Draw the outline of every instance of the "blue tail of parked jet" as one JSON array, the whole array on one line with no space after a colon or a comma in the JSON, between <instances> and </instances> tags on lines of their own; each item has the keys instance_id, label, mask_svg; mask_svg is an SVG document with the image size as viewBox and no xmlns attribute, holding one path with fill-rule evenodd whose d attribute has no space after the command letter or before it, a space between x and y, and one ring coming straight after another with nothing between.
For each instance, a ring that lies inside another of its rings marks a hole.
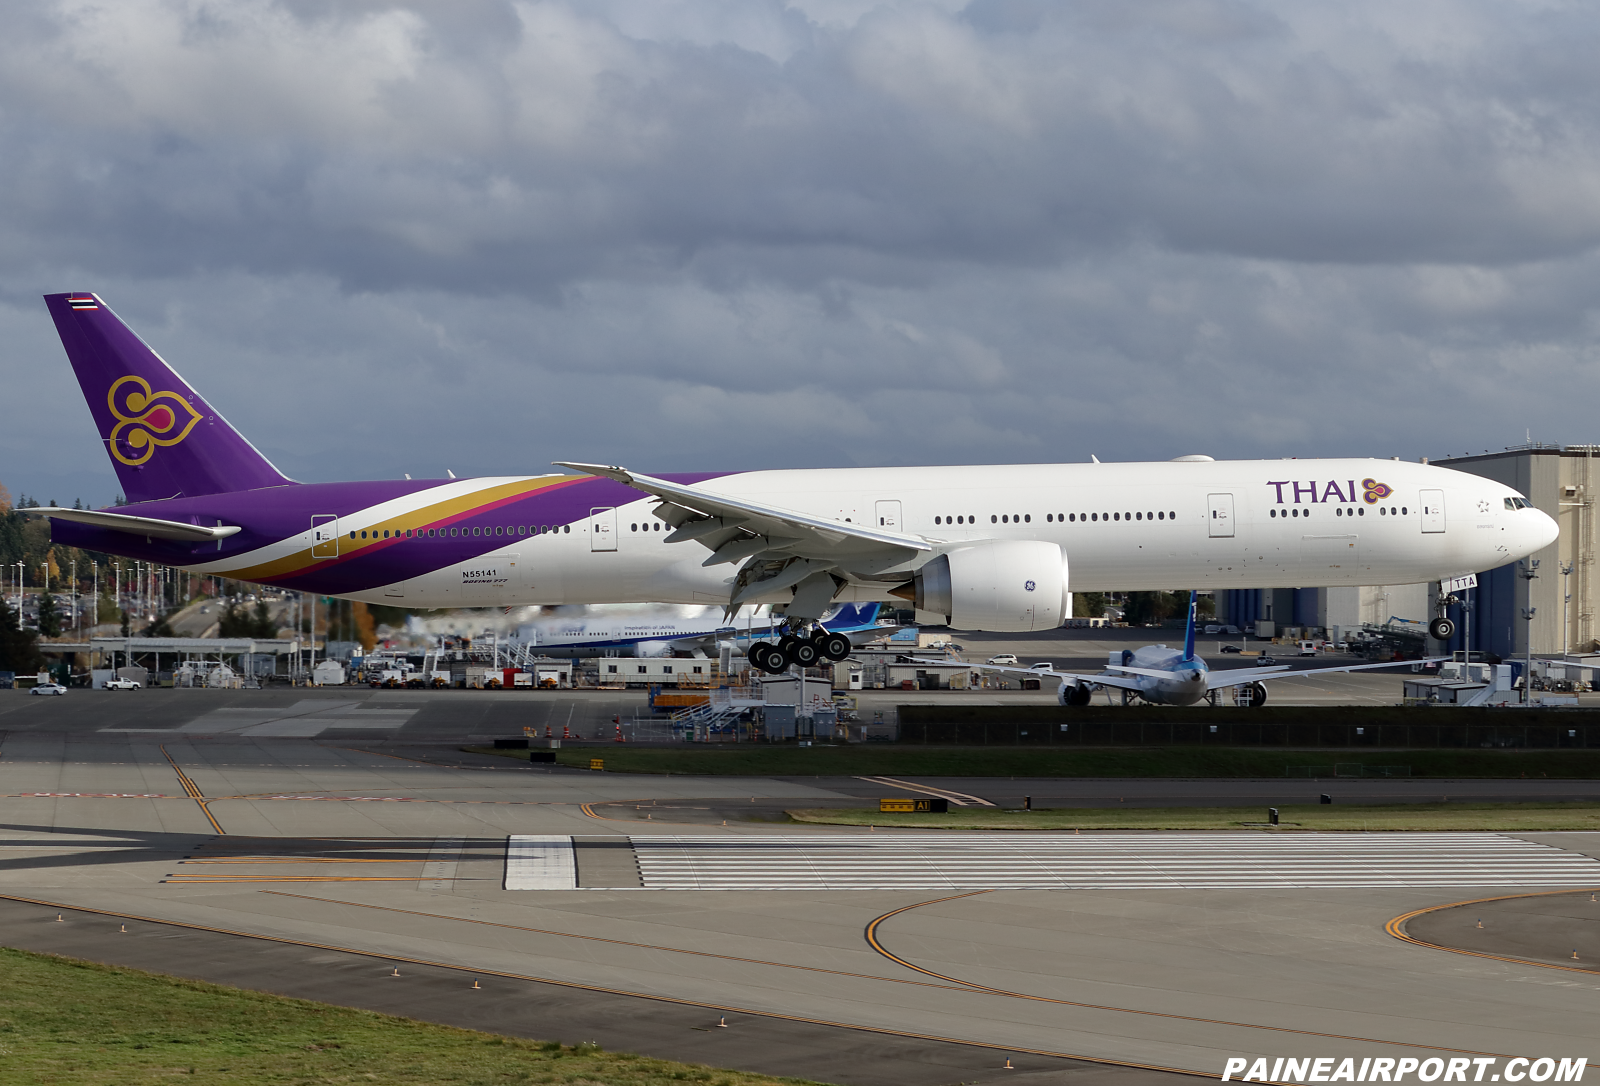
<instances>
[{"instance_id":1,"label":"blue tail of parked jet","mask_svg":"<svg viewBox=\"0 0 1600 1086\"><path fill-rule=\"evenodd\" d=\"M1183 661L1187 662L1195 659L1195 641L1197 606L1197 590L1192 590L1189 601L1186 634Z\"/></svg>"},{"instance_id":2,"label":"blue tail of parked jet","mask_svg":"<svg viewBox=\"0 0 1600 1086\"><path fill-rule=\"evenodd\" d=\"M879 603L842 604L837 612L821 621L820 625L830 631L848 633L876 627L880 611L883 605Z\"/></svg>"}]
</instances>

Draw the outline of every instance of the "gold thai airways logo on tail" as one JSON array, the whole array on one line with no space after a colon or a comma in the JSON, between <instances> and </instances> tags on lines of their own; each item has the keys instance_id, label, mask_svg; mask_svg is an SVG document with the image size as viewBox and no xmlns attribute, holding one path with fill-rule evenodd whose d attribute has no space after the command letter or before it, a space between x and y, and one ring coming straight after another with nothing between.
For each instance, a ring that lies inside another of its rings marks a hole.
<instances>
[{"instance_id":1,"label":"gold thai airways logo on tail","mask_svg":"<svg viewBox=\"0 0 1600 1086\"><path fill-rule=\"evenodd\" d=\"M149 383L140 377L130 375L115 381L108 394L108 405L117 422L108 437L112 454L118 461L131 466L138 466L148 462L157 446L173 446L184 440L202 417L187 401L174 392L152 392Z\"/></svg>"}]
</instances>

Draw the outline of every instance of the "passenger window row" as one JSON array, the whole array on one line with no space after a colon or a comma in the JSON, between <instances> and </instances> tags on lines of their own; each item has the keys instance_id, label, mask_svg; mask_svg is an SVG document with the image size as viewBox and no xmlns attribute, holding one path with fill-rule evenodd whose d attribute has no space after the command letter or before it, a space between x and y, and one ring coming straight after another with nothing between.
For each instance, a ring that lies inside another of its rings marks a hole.
<instances>
[{"instance_id":1,"label":"passenger window row","mask_svg":"<svg viewBox=\"0 0 1600 1086\"><path fill-rule=\"evenodd\" d=\"M1176 511L1142 512L1046 514L1046 523L1085 523L1105 521L1160 521L1176 520ZM1015 523L1031 523L1031 514L1018 515L1008 514L990 516L990 523L1010 524ZM935 524L975 524L976 518L959 516L954 518L935 516Z\"/></svg>"},{"instance_id":2,"label":"passenger window row","mask_svg":"<svg viewBox=\"0 0 1600 1086\"><path fill-rule=\"evenodd\" d=\"M459 537L506 536L518 537L547 534L570 533L570 525L519 525L515 526L487 526L417 529L401 529L383 530L372 529L370 535L371 539L406 538L450 538ZM369 539L369 534L367 530L349 532L349 539Z\"/></svg>"},{"instance_id":3,"label":"passenger window row","mask_svg":"<svg viewBox=\"0 0 1600 1086\"><path fill-rule=\"evenodd\" d=\"M642 531L649 532L653 530L659 533L662 529L662 523L658 521L651 523L634 523L630 525L630 529L635 532Z\"/></svg>"},{"instance_id":4,"label":"passenger window row","mask_svg":"<svg viewBox=\"0 0 1600 1086\"><path fill-rule=\"evenodd\" d=\"M1270 518L1309 517L1311 512L1310 508L1294 507L1288 509L1280 510L1275 507L1268 512ZM1378 515L1393 516L1408 515L1408 507L1402 506L1397 509L1381 506L1377 509ZM1335 510L1335 516L1365 516L1365 509L1361 507L1347 509L1339 505Z\"/></svg>"}]
</instances>

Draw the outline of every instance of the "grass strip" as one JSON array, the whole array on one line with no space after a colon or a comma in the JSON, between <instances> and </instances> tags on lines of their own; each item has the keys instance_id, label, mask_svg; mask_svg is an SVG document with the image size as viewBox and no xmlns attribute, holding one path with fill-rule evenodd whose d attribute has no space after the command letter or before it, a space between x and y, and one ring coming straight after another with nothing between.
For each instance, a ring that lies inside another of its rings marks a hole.
<instances>
[{"instance_id":1,"label":"grass strip","mask_svg":"<svg viewBox=\"0 0 1600 1086\"><path fill-rule=\"evenodd\" d=\"M1411 777L1600 779L1600 750L1326 750L1207 746L1071 748L1012 746L996 747L871 744L801 748L774 744L750 743L725 745L685 744L669 747L617 745L556 750L558 764L587 769L591 758L602 758L607 772L725 776L854 776L1256 778L1286 777L1286 768L1325 767L1331 777L1334 765L1409 766ZM470 746L461 750L528 761L529 751Z\"/></svg>"},{"instance_id":2,"label":"grass strip","mask_svg":"<svg viewBox=\"0 0 1600 1086\"><path fill-rule=\"evenodd\" d=\"M794 821L819 824L985 830L1216 830L1254 828L1268 829L1266 806L1242 807L1111 808L1107 809L1051 808L1031 811L979 808L953 808L948 814L884 813L867 809L797 809L786 812ZM1280 806L1280 824L1274 832L1321 831L1448 831L1519 832L1573 830L1600 830L1600 805L1584 803L1443 803L1372 806L1336 805Z\"/></svg>"},{"instance_id":3,"label":"grass strip","mask_svg":"<svg viewBox=\"0 0 1600 1086\"><path fill-rule=\"evenodd\" d=\"M500 1084L605 1084L609 1086L677 1086L684 1083L747 1086L800 1082L604 1051L595 1045L529 1041L37 953L0 948L0 1078L10 1086L81 1086L167 1080L230 1084L282 1084L400 1083L409 1086Z\"/></svg>"}]
</instances>

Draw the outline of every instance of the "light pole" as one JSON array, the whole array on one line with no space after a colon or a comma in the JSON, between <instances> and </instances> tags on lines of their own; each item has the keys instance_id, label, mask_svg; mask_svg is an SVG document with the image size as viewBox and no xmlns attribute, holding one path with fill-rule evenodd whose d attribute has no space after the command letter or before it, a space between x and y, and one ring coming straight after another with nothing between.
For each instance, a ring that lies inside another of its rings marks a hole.
<instances>
[{"instance_id":1,"label":"light pole","mask_svg":"<svg viewBox=\"0 0 1600 1086\"><path fill-rule=\"evenodd\" d=\"M1527 633L1528 641L1525 647L1525 676L1523 696L1523 702L1525 706L1531 704L1531 624L1537 608L1522 608L1522 615L1527 624Z\"/></svg>"},{"instance_id":2,"label":"light pole","mask_svg":"<svg viewBox=\"0 0 1600 1086\"><path fill-rule=\"evenodd\" d=\"M1522 616L1526 622L1525 663L1523 705L1531 705L1531 637L1532 621L1537 609L1529 606L1522 608ZM1535 559L1525 559L1518 563L1518 575L1527 582L1526 595L1531 603L1531 581L1537 578L1540 561Z\"/></svg>"},{"instance_id":3,"label":"light pole","mask_svg":"<svg viewBox=\"0 0 1600 1086\"><path fill-rule=\"evenodd\" d=\"M1571 597L1569 579L1575 564L1571 562L1565 562L1560 564L1563 578L1563 659L1567 656L1569 649L1569 606Z\"/></svg>"},{"instance_id":4,"label":"light pole","mask_svg":"<svg viewBox=\"0 0 1600 1086\"><path fill-rule=\"evenodd\" d=\"M93 578L92 582L93 592L93 611L90 625L92 634L94 627L98 625L98 606L99 602L98 579L98 564L97 560L92 560L92 570Z\"/></svg>"}]
</instances>

